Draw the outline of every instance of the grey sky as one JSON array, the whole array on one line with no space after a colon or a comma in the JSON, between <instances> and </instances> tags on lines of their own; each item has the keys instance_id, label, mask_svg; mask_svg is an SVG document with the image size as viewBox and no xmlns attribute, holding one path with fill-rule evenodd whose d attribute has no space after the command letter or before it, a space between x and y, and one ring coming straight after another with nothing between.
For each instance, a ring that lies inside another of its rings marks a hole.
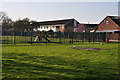
<instances>
[{"instance_id":1,"label":"grey sky","mask_svg":"<svg viewBox=\"0 0 120 80\"><path fill-rule=\"evenodd\" d=\"M5 11L8 15L8 16L14 20L17 20L18 18L22 18L20 19L27 17L31 19L32 20L41 21L52 20L63 19L74 18L80 22L86 22L95 23L99 23L105 16L110 15L118 15L118 2L6 2L2 3L2 11Z\"/></svg>"}]
</instances>

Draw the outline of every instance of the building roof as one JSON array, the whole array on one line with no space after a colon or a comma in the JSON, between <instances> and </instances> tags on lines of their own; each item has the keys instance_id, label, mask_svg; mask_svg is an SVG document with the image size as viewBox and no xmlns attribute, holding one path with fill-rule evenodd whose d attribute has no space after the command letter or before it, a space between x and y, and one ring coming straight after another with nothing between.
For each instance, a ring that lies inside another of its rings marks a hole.
<instances>
[{"instance_id":1,"label":"building roof","mask_svg":"<svg viewBox=\"0 0 120 80\"><path fill-rule=\"evenodd\" d=\"M48 21L38 22L40 26L41 25L53 25L62 24L66 24L70 22L76 20L74 19L63 19L65 20L60 20ZM78 21L78 23L79 23L79 22Z\"/></svg>"},{"instance_id":2,"label":"building roof","mask_svg":"<svg viewBox=\"0 0 120 80\"><path fill-rule=\"evenodd\" d=\"M120 16L107 16L110 18L120 27Z\"/></svg>"}]
</instances>

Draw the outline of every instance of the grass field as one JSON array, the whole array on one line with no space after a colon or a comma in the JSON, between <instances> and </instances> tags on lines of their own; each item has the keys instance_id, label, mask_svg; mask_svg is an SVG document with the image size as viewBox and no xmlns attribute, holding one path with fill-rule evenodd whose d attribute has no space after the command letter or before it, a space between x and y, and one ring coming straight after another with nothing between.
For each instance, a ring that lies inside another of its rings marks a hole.
<instances>
[{"instance_id":1,"label":"grass field","mask_svg":"<svg viewBox=\"0 0 120 80\"><path fill-rule=\"evenodd\" d=\"M32 80L33 80L36 78L50 78L58 80L58 78L63 80L65 79L69 79L75 78L73 79L79 78L88 80L89 79L104 80L102 79L109 80L116 80L117 77L118 79L118 44L116 43L104 43L104 45L100 45L100 43L84 43L64 44L45 44L41 43L39 44L19 44L15 45L3 44L2 49L3 73L3 78L21 78L21 79L25 78L29 78ZM73 49L71 48L75 45L77 47L88 47L99 48L103 48L103 50L81 50Z\"/></svg>"}]
</instances>

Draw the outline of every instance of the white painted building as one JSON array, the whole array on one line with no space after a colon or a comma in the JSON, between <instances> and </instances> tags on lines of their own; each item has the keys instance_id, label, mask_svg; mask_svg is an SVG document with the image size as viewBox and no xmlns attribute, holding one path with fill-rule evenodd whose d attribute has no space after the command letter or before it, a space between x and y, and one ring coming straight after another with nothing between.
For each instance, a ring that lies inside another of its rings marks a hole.
<instances>
[{"instance_id":1,"label":"white painted building","mask_svg":"<svg viewBox=\"0 0 120 80\"><path fill-rule=\"evenodd\" d=\"M73 32L75 27L78 27L76 26L80 23L74 19L63 19L65 20L61 20L49 21L45 21L36 23L40 26L37 28L37 30L42 31L46 31L53 30L55 32L61 31L62 32ZM34 28L34 30L35 30L35 29Z\"/></svg>"},{"instance_id":2,"label":"white painted building","mask_svg":"<svg viewBox=\"0 0 120 80\"><path fill-rule=\"evenodd\" d=\"M53 30L55 32L60 31L60 26L63 30L65 26L62 24L58 24L60 25L41 25L41 26L37 28L37 30L42 31L46 31Z\"/></svg>"}]
</instances>

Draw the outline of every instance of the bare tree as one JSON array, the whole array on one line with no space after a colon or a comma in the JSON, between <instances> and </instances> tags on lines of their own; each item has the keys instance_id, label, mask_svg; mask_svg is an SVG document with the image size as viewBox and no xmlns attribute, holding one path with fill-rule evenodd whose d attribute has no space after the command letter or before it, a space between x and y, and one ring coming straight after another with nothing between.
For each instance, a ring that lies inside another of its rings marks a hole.
<instances>
[{"instance_id":1,"label":"bare tree","mask_svg":"<svg viewBox=\"0 0 120 80\"><path fill-rule=\"evenodd\" d=\"M2 28L2 24L3 20L6 16L6 13L1 11L0 12L0 34L1 36Z\"/></svg>"},{"instance_id":2,"label":"bare tree","mask_svg":"<svg viewBox=\"0 0 120 80\"><path fill-rule=\"evenodd\" d=\"M9 18L5 12L0 11L0 26L2 31L8 31L12 28L12 24L13 22L11 18Z\"/></svg>"},{"instance_id":3,"label":"bare tree","mask_svg":"<svg viewBox=\"0 0 120 80\"><path fill-rule=\"evenodd\" d=\"M12 19L11 19L8 17L6 17L6 18L2 20L2 30L5 31L10 31L12 29L12 25L13 23Z\"/></svg>"},{"instance_id":4,"label":"bare tree","mask_svg":"<svg viewBox=\"0 0 120 80\"><path fill-rule=\"evenodd\" d=\"M0 23L2 23L3 19L5 19L7 16L5 12L0 11Z\"/></svg>"}]
</instances>

